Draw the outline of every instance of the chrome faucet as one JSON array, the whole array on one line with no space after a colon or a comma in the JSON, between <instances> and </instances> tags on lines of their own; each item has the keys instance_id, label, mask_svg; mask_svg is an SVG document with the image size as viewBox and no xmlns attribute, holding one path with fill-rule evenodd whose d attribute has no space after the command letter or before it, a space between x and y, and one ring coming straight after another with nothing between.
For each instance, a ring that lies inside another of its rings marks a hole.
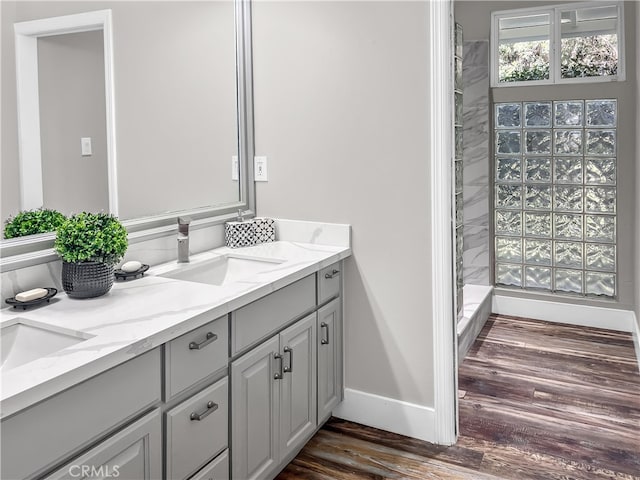
<instances>
[{"instance_id":1,"label":"chrome faucet","mask_svg":"<svg viewBox=\"0 0 640 480\"><path fill-rule=\"evenodd\" d=\"M177 263L189 263L189 226L191 221L191 217L178 217L177 221L178 223L178 235L177 239L178 245L178 256Z\"/></svg>"}]
</instances>

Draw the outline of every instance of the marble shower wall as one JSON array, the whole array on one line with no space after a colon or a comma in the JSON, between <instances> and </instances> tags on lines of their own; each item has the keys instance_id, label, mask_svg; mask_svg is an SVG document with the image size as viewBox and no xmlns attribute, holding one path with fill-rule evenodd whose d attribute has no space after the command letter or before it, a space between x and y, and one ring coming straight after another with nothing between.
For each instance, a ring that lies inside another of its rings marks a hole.
<instances>
[{"instance_id":1,"label":"marble shower wall","mask_svg":"<svg viewBox=\"0 0 640 480\"><path fill-rule=\"evenodd\" d=\"M489 41L465 41L463 55L463 156L464 238L463 271L465 284L490 285L490 240L489 215L490 169L489 152L490 128L489 105Z\"/></svg>"}]
</instances>

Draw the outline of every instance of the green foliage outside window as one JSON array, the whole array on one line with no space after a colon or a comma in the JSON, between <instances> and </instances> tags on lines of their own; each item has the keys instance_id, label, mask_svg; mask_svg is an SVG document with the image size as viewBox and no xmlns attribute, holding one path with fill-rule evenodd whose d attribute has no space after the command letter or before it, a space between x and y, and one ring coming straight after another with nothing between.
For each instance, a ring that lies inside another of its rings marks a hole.
<instances>
[{"instance_id":1,"label":"green foliage outside window","mask_svg":"<svg viewBox=\"0 0 640 480\"><path fill-rule=\"evenodd\" d=\"M618 70L618 48L616 35L596 35L596 36L564 38L561 44L561 78L573 78L616 75ZM499 47L499 82L511 82L549 79L550 60L547 42L532 41L528 42L502 43Z\"/></svg>"},{"instance_id":2,"label":"green foliage outside window","mask_svg":"<svg viewBox=\"0 0 640 480\"><path fill-rule=\"evenodd\" d=\"M562 40L561 53L561 70L562 78L571 78L616 75L618 70L618 60L617 35L599 35L597 36L568 38Z\"/></svg>"},{"instance_id":3,"label":"green foliage outside window","mask_svg":"<svg viewBox=\"0 0 640 480\"><path fill-rule=\"evenodd\" d=\"M548 42L517 42L501 44L499 48L499 56L500 60L499 77L501 82L508 82L538 80L548 79L550 62Z\"/></svg>"}]
</instances>

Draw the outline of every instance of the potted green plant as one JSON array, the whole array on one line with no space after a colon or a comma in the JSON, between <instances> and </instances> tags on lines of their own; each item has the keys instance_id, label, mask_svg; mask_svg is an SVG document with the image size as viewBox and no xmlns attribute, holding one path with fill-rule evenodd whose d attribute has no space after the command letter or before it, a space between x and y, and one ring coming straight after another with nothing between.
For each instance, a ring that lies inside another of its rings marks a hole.
<instances>
[{"instance_id":1,"label":"potted green plant","mask_svg":"<svg viewBox=\"0 0 640 480\"><path fill-rule=\"evenodd\" d=\"M87 298L100 296L106 293L111 289L114 279L114 265L120 261L128 247L127 232L125 228L115 216L103 213L96 214L83 212L70 217L58 228L54 248L63 261L62 270L62 285L68 296L78 298Z\"/></svg>"},{"instance_id":2,"label":"potted green plant","mask_svg":"<svg viewBox=\"0 0 640 480\"><path fill-rule=\"evenodd\" d=\"M42 209L20 211L15 217L10 217L5 221L4 238L7 239L56 231L59 226L67 219L62 213L55 210L42 208Z\"/></svg>"}]
</instances>

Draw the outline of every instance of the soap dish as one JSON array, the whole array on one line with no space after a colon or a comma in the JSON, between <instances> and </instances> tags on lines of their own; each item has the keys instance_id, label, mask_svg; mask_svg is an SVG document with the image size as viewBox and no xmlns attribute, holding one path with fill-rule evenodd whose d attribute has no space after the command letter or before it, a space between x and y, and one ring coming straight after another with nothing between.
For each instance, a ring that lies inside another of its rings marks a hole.
<instances>
[{"instance_id":1,"label":"soap dish","mask_svg":"<svg viewBox=\"0 0 640 480\"><path fill-rule=\"evenodd\" d=\"M115 278L119 280L126 280L138 278L143 276L146 271L150 268L148 264L142 264L141 268L136 271L132 272L125 272L119 268L114 271Z\"/></svg>"},{"instance_id":2,"label":"soap dish","mask_svg":"<svg viewBox=\"0 0 640 480\"><path fill-rule=\"evenodd\" d=\"M53 298L57 293L57 289L52 287L48 288L44 288L47 290L47 294L40 298L32 300L26 301L20 301L15 299L15 297L9 298L5 300L6 304L13 305L14 308L22 307L25 311L28 307L38 305L45 302L49 303L51 298Z\"/></svg>"}]
</instances>

